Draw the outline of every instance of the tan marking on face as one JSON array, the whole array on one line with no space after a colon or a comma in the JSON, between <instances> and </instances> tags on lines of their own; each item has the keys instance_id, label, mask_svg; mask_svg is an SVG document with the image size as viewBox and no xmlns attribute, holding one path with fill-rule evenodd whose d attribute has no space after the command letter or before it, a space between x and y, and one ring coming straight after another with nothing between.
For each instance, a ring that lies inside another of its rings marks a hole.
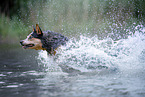
<instances>
[{"instance_id":1,"label":"tan marking on face","mask_svg":"<svg viewBox=\"0 0 145 97\"><path fill-rule=\"evenodd\" d=\"M42 46L41 40L36 38L33 38L28 40L31 42L30 45L31 43L35 45L33 47L29 47L29 49L42 50L43 49Z\"/></svg>"},{"instance_id":2,"label":"tan marking on face","mask_svg":"<svg viewBox=\"0 0 145 97\"><path fill-rule=\"evenodd\" d=\"M26 49L30 49L41 50L47 50L44 48L42 48L42 44L40 39L36 38L32 38L30 39L28 38L32 36L30 35L24 40L23 44L25 45L34 44L34 46L33 47L29 47Z\"/></svg>"}]
</instances>

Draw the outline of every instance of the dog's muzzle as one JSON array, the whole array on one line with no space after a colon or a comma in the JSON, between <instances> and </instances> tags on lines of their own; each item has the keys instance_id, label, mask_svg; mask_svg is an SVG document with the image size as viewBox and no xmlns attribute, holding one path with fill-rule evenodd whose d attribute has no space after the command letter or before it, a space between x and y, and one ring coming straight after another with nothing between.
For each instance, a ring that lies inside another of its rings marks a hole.
<instances>
[{"instance_id":1,"label":"dog's muzzle","mask_svg":"<svg viewBox=\"0 0 145 97\"><path fill-rule=\"evenodd\" d=\"M23 47L23 40L21 40L20 43Z\"/></svg>"},{"instance_id":2,"label":"dog's muzzle","mask_svg":"<svg viewBox=\"0 0 145 97\"><path fill-rule=\"evenodd\" d=\"M22 40L21 39L20 43L22 46L22 48L27 49L27 48L35 46L34 44L24 44L24 41Z\"/></svg>"}]
</instances>

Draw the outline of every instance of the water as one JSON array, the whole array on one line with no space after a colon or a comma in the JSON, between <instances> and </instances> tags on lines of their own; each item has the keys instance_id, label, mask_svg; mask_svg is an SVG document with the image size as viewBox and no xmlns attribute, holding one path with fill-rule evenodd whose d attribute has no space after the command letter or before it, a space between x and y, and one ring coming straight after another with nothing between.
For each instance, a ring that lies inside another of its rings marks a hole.
<instances>
[{"instance_id":1,"label":"water","mask_svg":"<svg viewBox=\"0 0 145 97\"><path fill-rule=\"evenodd\" d=\"M121 97L145 97L145 37L144 33L145 29L142 29L142 32L136 31L134 35L129 35L128 38L117 40L115 41L110 38L106 38L100 41L97 36L91 38L84 36L80 36L80 39L70 39L66 46L62 47L57 52L56 56L47 56L47 52L45 51L23 50L20 46L16 47L12 45L1 45L0 50L0 62L1 66L0 71L0 91L1 97L62 97Z\"/></svg>"}]
</instances>

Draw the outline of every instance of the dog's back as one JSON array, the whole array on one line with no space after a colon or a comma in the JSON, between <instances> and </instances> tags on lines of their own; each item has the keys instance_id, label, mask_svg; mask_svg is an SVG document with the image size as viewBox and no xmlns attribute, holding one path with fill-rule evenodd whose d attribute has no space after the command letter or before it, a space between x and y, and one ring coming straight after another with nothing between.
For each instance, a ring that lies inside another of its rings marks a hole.
<instances>
[{"instance_id":1,"label":"dog's back","mask_svg":"<svg viewBox=\"0 0 145 97\"><path fill-rule=\"evenodd\" d=\"M66 44L66 40L67 42L68 40L69 39L61 34L54 32L47 30L49 31L44 31L43 34L44 34L41 40L42 42L42 47L45 48L48 53L52 54L52 52L56 50L60 45L65 45Z\"/></svg>"}]
</instances>

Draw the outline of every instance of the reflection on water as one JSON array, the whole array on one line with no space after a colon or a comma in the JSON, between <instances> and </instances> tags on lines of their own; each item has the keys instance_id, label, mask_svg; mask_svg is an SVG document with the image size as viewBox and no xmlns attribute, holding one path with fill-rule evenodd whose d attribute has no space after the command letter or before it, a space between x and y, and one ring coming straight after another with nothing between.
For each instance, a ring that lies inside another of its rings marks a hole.
<instances>
[{"instance_id":1,"label":"reflection on water","mask_svg":"<svg viewBox=\"0 0 145 97\"><path fill-rule=\"evenodd\" d=\"M145 53L145 49L144 44L145 38L143 34L138 33L132 37L130 37L127 39L123 39L118 41L108 40L98 40L95 38L91 38L83 37L78 41L73 40L69 42L67 46L62 48L56 56L47 56L47 53L44 51L24 50L18 46L10 45L1 45L0 50L0 93L1 97L117 97L145 97L145 82L144 84L145 77L144 65Z\"/></svg>"},{"instance_id":2,"label":"reflection on water","mask_svg":"<svg viewBox=\"0 0 145 97\"><path fill-rule=\"evenodd\" d=\"M20 95L26 94L26 97L28 94L28 96L30 95L27 90L28 89L32 91L36 91L34 90L38 88L37 83L35 83L35 78L36 80L37 76L36 77L32 75L28 74L31 70L32 71L38 70L37 65L37 60L35 60L35 56L38 54L35 52L29 51L25 51L18 47L13 47L13 45L2 45L1 43L0 54L0 87L0 91L1 97L11 97L15 95L17 97Z\"/></svg>"}]
</instances>

